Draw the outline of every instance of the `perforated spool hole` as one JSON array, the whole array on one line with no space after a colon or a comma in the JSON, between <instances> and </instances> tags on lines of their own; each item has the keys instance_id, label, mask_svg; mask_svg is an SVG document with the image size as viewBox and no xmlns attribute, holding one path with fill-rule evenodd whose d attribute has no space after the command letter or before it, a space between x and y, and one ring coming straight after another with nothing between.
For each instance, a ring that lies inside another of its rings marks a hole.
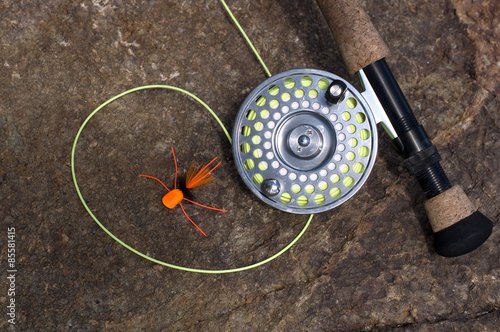
<instances>
[{"instance_id":1,"label":"perforated spool hole","mask_svg":"<svg viewBox=\"0 0 500 332\"><path fill-rule=\"evenodd\" d=\"M253 110L249 110L247 113L247 119L251 120L251 121L255 120L255 119L257 115L257 113Z\"/></svg>"},{"instance_id":2,"label":"perforated spool hole","mask_svg":"<svg viewBox=\"0 0 500 332\"><path fill-rule=\"evenodd\" d=\"M346 177L345 179L344 177L343 183L345 187L349 188L353 186L355 182L353 178L351 177Z\"/></svg>"},{"instance_id":3,"label":"perforated spool hole","mask_svg":"<svg viewBox=\"0 0 500 332\"><path fill-rule=\"evenodd\" d=\"M267 119L269 117L270 113L269 111L264 109L264 111L263 109L260 113L261 118L263 119Z\"/></svg>"},{"instance_id":4,"label":"perforated spool hole","mask_svg":"<svg viewBox=\"0 0 500 332\"><path fill-rule=\"evenodd\" d=\"M370 137L370 132L368 130L364 129L362 129L359 133L359 137L363 140L368 140Z\"/></svg>"},{"instance_id":5,"label":"perforated spool hole","mask_svg":"<svg viewBox=\"0 0 500 332\"><path fill-rule=\"evenodd\" d=\"M319 189L324 191L325 190L328 188L328 183L325 181L320 181L318 185Z\"/></svg>"},{"instance_id":6,"label":"perforated spool hole","mask_svg":"<svg viewBox=\"0 0 500 332\"><path fill-rule=\"evenodd\" d=\"M257 106L261 107L265 105L266 103L266 98L263 96L258 96L256 102Z\"/></svg>"},{"instance_id":7,"label":"perforated spool hole","mask_svg":"<svg viewBox=\"0 0 500 332\"><path fill-rule=\"evenodd\" d=\"M310 194L314 192L315 190L314 186L310 184L309 184L305 186L305 189L306 193Z\"/></svg>"},{"instance_id":8,"label":"perforated spool hole","mask_svg":"<svg viewBox=\"0 0 500 332\"><path fill-rule=\"evenodd\" d=\"M246 154L246 153L250 152L251 148L250 144L245 142L241 144L241 152L242 152Z\"/></svg>"},{"instance_id":9,"label":"perforated spool hole","mask_svg":"<svg viewBox=\"0 0 500 332\"><path fill-rule=\"evenodd\" d=\"M318 93L317 90L313 89L312 89L308 92L308 96L311 98L315 98L318 97Z\"/></svg>"},{"instance_id":10,"label":"perforated spool hole","mask_svg":"<svg viewBox=\"0 0 500 332\"><path fill-rule=\"evenodd\" d=\"M362 173L364 170L364 165L362 163L358 162L353 165L353 168L354 172L358 173Z\"/></svg>"},{"instance_id":11,"label":"perforated spool hole","mask_svg":"<svg viewBox=\"0 0 500 332\"><path fill-rule=\"evenodd\" d=\"M366 119L366 116L362 113L357 113L355 116L355 121L360 124L364 123Z\"/></svg>"},{"instance_id":12,"label":"perforated spool hole","mask_svg":"<svg viewBox=\"0 0 500 332\"><path fill-rule=\"evenodd\" d=\"M296 98L302 98L304 95L304 91L301 89L297 89L294 94ZM293 105L292 106L293 108Z\"/></svg>"},{"instance_id":13,"label":"perforated spool hole","mask_svg":"<svg viewBox=\"0 0 500 332\"><path fill-rule=\"evenodd\" d=\"M312 82L312 78L308 76L304 76L303 78L302 76L301 82L302 86L307 87L311 86Z\"/></svg>"},{"instance_id":14,"label":"perforated spool hole","mask_svg":"<svg viewBox=\"0 0 500 332\"><path fill-rule=\"evenodd\" d=\"M314 200L315 204L319 205L323 205L325 202L325 196L322 194L317 194L316 196L315 194Z\"/></svg>"},{"instance_id":15,"label":"perforated spool hole","mask_svg":"<svg viewBox=\"0 0 500 332\"><path fill-rule=\"evenodd\" d=\"M329 84L328 80L324 79L320 79L318 82L318 88L322 90L326 90L328 88Z\"/></svg>"},{"instance_id":16,"label":"perforated spool hole","mask_svg":"<svg viewBox=\"0 0 500 332\"><path fill-rule=\"evenodd\" d=\"M268 163L265 161L261 161L258 166L261 171L264 171L268 169Z\"/></svg>"},{"instance_id":17,"label":"perforated spool hole","mask_svg":"<svg viewBox=\"0 0 500 332\"><path fill-rule=\"evenodd\" d=\"M262 184L262 183L264 180L263 176L260 174L258 173L253 176L253 182L258 185Z\"/></svg>"},{"instance_id":18,"label":"perforated spool hole","mask_svg":"<svg viewBox=\"0 0 500 332\"><path fill-rule=\"evenodd\" d=\"M342 119L345 121L349 121L351 119L351 115L350 113L346 111L347 112L343 112L342 115Z\"/></svg>"},{"instance_id":19,"label":"perforated spool hole","mask_svg":"<svg viewBox=\"0 0 500 332\"><path fill-rule=\"evenodd\" d=\"M292 192L297 194L298 193L301 191L301 187L300 185L295 183L296 184L293 184L291 188Z\"/></svg>"},{"instance_id":20,"label":"perforated spool hole","mask_svg":"<svg viewBox=\"0 0 500 332\"><path fill-rule=\"evenodd\" d=\"M272 85L269 89L269 94L273 96L275 96L279 94L280 90L278 86L276 85Z\"/></svg>"},{"instance_id":21,"label":"perforated spool hole","mask_svg":"<svg viewBox=\"0 0 500 332\"><path fill-rule=\"evenodd\" d=\"M357 102L356 99L355 99L351 97L346 100L346 105L349 109L353 109L357 106Z\"/></svg>"},{"instance_id":22,"label":"perforated spool hole","mask_svg":"<svg viewBox=\"0 0 500 332\"><path fill-rule=\"evenodd\" d=\"M341 190L337 187L333 187L330 191L330 196L333 198L339 198L341 195Z\"/></svg>"},{"instance_id":23,"label":"perforated spool hole","mask_svg":"<svg viewBox=\"0 0 500 332\"><path fill-rule=\"evenodd\" d=\"M284 204L289 204L291 202L291 198L292 198L290 194L288 193L283 193L280 197L281 202Z\"/></svg>"},{"instance_id":24,"label":"perforated spool hole","mask_svg":"<svg viewBox=\"0 0 500 332\"><path fill-rule=\"evenodd\" d=\"M248 126L243 126L242 129L241 134L244 136L250 136L251 132L251 128Z\"/></svg>"},{"instance_id":25,"label":"perforated spool hole","mask_svg":"<svg viewBox=\"0 0 500 332\"><path fill-rule=\"evenodd\" d=\"M303 207L307 206L308 202L308 198L305 196L299 196L297 199L297 204L302 207Z\"/></svg>"},{"instance_id":26,"label":"perforated spool hole","mask_svg":"<svg viewBox=\"0 0 500 332\"><path fill-rule=\"evenodd\" d=\"M260 159L262 157L263 153L261 149L255 149L253 153L253 154L255 158Z\"/></svg>"},{"instance_id":27,"label":"perforated spool hole","mask_svg":"<svg viewBox=\"0 0 500 332\"><path fill-rule=\"evenodd\" d=\"M286 78L284 82L284 86L288 89L293 89L295 87L295 83L294 79L290 78Z\"/></svg>"},{"instance_id":28,"label":"perforated spool hole","mask_svg":"<svg viewBox=\"0 0 500 332\"><path fill-rule=\"evenodd\" d=\"M368 147L364 146L363 146L359 148L358 153L359 155L363 157L367 157L369 155L370 151Z\"/></svg>"},{"instance_id":29,"label":"perforated spool hole","mask_svg":"<svg viewBox=\"0 0 500 332\"><path fill-rule=\"evenodd\" d=\"M244 167L248 170L252 170L255 166L255 162L251 159L247 159L244 163Z\"/></svg>"}]
</instances>

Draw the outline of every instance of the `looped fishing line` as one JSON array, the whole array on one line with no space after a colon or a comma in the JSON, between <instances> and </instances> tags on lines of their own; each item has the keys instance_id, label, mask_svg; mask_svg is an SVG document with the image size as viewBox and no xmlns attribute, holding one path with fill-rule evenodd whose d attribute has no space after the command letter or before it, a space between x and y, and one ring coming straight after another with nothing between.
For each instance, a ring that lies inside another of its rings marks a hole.
<instances>
[{"instance_id":1,"label":"looped fishing line","mask_svg":"<svg viewBox=\"0 0 500 332\"><path fill-rule=\"evenodd\" d=\"M281 250L272 256L266 259L251 265L237 268L218 270L200 269L192 268L171 264L151 257L137 250L124 242L107 229L97 218L88 206L81 192L77 181L75 169L75 159L76 147L80 136L83 130L91 118L107 105L116 100L126 95L137 91L149 89L167 89L177 91L187 95L191 97L209 111L221 127L228 139L231 143L232 140L227 130L219 118L210 107L195 95L185 90L173 86L163 85L150 85L133 88L115 96L105 102L98 107L87 117L78 131L74 141L71 153L71 168L73 181L78 195L85 209L102 230L117 242L127 249L140 256L152 262L171 268L189 272L213 274L232 273L247 270L261 266L273 260L281 255L294 245L301 237L305 232L312 220L313 216L311 213L307 222L299 234L286 246Z\"/></svg>"}]
</instances>

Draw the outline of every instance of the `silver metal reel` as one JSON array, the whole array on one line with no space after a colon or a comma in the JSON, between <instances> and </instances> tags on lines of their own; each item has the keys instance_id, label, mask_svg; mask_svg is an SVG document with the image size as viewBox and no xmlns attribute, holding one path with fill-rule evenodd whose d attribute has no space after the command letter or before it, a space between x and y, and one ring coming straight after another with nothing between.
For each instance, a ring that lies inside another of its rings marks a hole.
<instances>
[{"instance_id":1,"label":"silver metal reel","mask_svg":"<svg viewBox=\"0 0 500 332\"><path fill-rule=\"evenodd\" d=\"M242 178L251 191L267 204L284 211L299 214L317 213L337 207L353 196L365 182L374 164L377 148L376 120L370 107L363 96L346 81L335 75L324 71L312 69L298 69L284 72L271 77L262 83L250 93L239 110L233 131L233 150L236 166Z\"/></svg>"}]
</instances>

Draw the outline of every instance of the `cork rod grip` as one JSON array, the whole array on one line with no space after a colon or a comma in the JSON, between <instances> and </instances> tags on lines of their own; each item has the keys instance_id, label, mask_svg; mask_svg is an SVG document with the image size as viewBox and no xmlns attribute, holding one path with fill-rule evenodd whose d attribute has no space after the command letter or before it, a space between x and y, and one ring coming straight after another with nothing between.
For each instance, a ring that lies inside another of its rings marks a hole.
<instances>
[{"instance_id":1,"label":"cork rod grip","mask_svg":"<svg viewBox=\"0 0 500 332\"><path fill-rule=\"evenodd\" d=\"M438 232L449 227L472 214L477 210L466 195L461 187L456 185L448 190L426 201L424 205L430 223L434 233Z\"/></svg>"},{"instance_id":2,"label":"cork rod grip","mask_svg":"<svg viewBox=\"0 0 500 332\"><path fill-rule=\"evenodd\" d=\"M328 24L341 53L344 62L347 68L349 74L353 74L370 64L389 55L389 49L372 23L370 19L357 0L316 0Z\"/></svg>"}]
</instances>

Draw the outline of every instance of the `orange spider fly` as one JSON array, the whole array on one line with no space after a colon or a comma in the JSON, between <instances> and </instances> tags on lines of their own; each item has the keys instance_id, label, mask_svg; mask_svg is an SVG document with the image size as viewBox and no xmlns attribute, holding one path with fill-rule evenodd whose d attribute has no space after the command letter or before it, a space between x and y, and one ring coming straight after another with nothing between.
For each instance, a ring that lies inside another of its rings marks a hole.
<instances>
[{"instance_id":1,"label":"orange spider fly","mask_svg":"<svg viewBox=\"0 0 500 332\"><path fill-rule=\"evenodd\" d=\"M199 206L210 209L223 212L227 212L227 210L219 209L206 206L188 199L184 195L183 191L177 188L177 162L173 147L171 147L175 165L175 172L174 189L170 190L163 182L156 178L148 175L139 174L139 176L150 178L155 180L162 184L163 186L168 192L162 199L162 202L167 208L172 209L179 204L186 218L205 236L207 236L186 213L182 204L181 201L184 200ZM212 164L217 158L217 157L201 168L195 167L192 163L186 175L186 182L185 189L193 189L204 185L215 179L211 174L220 164L221 162L208 171L208 166Z\"/></svg>"}]
</instances>

